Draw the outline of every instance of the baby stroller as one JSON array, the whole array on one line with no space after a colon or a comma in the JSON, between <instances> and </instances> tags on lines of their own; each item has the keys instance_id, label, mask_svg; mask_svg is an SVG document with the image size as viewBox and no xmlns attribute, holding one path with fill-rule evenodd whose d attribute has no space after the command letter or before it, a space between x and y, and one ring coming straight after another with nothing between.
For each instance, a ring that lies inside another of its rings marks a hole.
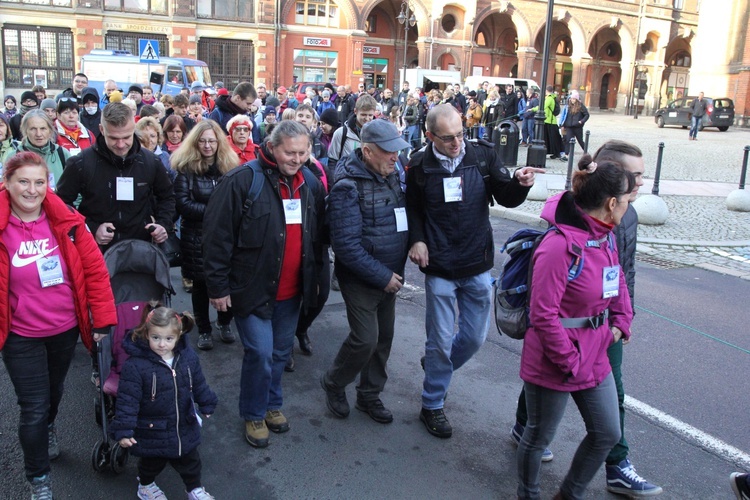
<instances>
[{"instance_id":1,"label":"baby stroller","mask_svg":"<svg viewBox=\"0 0 750 500\"><path fill-rule=\"evenodd\" d=\"M117 243L107 250L104 257L110 277L117 313L118 323L113 332L96 344L96 360L98 367L97 395L95 405L97 423L102 427L102 439L96 443L92 453L92 464L95 471L100 472L109 469L116 473L122 472L129 458L128 450L121 447L118 442L110 443L108 425L115 413L115 402L121 369L128 356L121 344L127 331L138 326L148 302L154 300L159 300L166 306L171 306L171 295L175 295L170 276L170 265L164 253L157 247L149 242L138 240L125 240Z\"/></svg>"}]
</instances>

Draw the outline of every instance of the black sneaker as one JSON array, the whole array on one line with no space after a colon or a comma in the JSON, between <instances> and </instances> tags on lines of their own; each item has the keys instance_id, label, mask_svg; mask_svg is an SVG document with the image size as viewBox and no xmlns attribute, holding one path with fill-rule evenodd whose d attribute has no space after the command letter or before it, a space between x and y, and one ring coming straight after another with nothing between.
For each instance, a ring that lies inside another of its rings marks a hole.
<instances>
[{"instance_id":1,"label":"black sneaker","mask_svg":"<svg viewBox=\"0 0 750 500\"><path fill-rule=\"evenodd\" d=\"M733 472L730 476L730 481L731 487L736 496L738 500L746 500L750 499L750 488L748 484L748 478L749 474L745 473Z\"/></svg>"},{"instance_id":2,"label":"black sneaker","mask_svg":"<svg viewBox=\"0 0 750 500\"><path fill-rule=\"evenodd\" d=\"M206 333L200 333L198 338L197 347L202 350L209 350L213 349L213 341L211 331Z\"/></svg>"},{"instance_id":3,"label":"black sneaker","mask_svg":"<svg viewBox=\"0 0 750 500\"><path fill-rule=\"evenodd\" d=\"M285 365L284 370L286 372L294 372L295 370L295 362L294 358L293 353L290 353L289 357Z\"/></svg>"},{"instance_id":4,"label":"black sneaker","mask_svg":"<svg viewBox=\"0 0 750 500\"><path fill-rule=\"evenodd\" d=\"M362 401L358 399L356 403L355 408L366 413L375 421L379 423L391 423L393 420L393 416L390 410L385 408L381 400L377 399L370 401Z\"/></svg>"},{"instance_id":5,"label":"black sneaker","mask_svg":"<svg viewBox=\"0 0 750 500\"><path fill-rule=\"evenodd\" d=\"M227 324L228 325L223 325L216 323L220 334L220 338L224 343L229 344L234 343L236 339L235 335L231 329L231 325Z\"/></svg>"},{"instance_id":6,"label":"black sneaker","mask_svg":"<svg viewBox=\"0 0 750 500\"><path fill-rule=\"evenodd\" d=\"M325 375L322 375L320 381L321 386L326 394L326 404L328 409L338 418L347 418L350 412L350 408L348 402L345 391L336 391L329 389L325 381Z\"/></svg>"},{"instance_id":7,"label":"black sneaker","mask_svg":"<svg viewBox=\"0 0 750 500\"><path fill-rule=\"evenodd\" d=\"M429 433L437 437L444 438L450 438L452 435L452 428L442 408L434 410L430 410L422 408L420 415L420 419L424 424Z\"/></svg>"},{"instance_id":8,"label":"black sneaker","mask_svg":"<svg viewBox=\"0 0 750 500\"><path fill-rule=\"evenodd\" d=\"M301 351L303 355L309 356L313 353L311 344L310 339L307 332L303 332L301 333L297 333L297 337L299 342L300 351Z\"/></svg>"}]
</instances>

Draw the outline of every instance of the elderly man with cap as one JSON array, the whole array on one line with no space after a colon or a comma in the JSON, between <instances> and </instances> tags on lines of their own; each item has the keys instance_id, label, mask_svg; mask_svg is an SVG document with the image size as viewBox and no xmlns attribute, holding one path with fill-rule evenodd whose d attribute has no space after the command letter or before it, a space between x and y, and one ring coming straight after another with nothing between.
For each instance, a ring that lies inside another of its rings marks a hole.
<instances>
[{"instance_id":1,"label":"elderly man with cap","mask_svg":"<svg viewBox=\"0 0 750 500\"><path fill-rule=\"evenodd\" d=\"M127 97L134 101L136 105L136 115L139 114L141 109L143 105L143 90L140 85L134 84L129 87Z\"/></svg>"},{"instance_id":2,"label":"elderly man with cap","mask_svg":"<svg viewBox=\"0 0 750 500\"><path fill-rule=\"evenodd\" d=\"M35 93L31 91L26 91L21 94L21 100L20 98L21 105L19 110L15 115L10 118L9 123L14 140L22 140L21 127L21 122L25 114L29 111L38 107L40 103Z\"/></svg>"},{"instance_id":3,"label":"elderly man with cap","mask_svg":"<svg viewBox=\"0 0 750 500\"><path fill-rule=\"evenodd\" d=\"M362 144L336 168L336 181L328 198L328 213L331 241L336 257L335 270L346 306L350 331L332 365L321 379L328 409L338 418L346 418L350 410L345 390L358 376L356 407L379 423L391 423L394 417L379 398L387 379L386 367L394 335L396 294L402 287L409 240L404 195L395 168L399 152L408 147L395 126L387 120L373 120L363 125L360 136ZM374 205L366 205L364 200L380 200Z\"/></svg>"}]
</instances>

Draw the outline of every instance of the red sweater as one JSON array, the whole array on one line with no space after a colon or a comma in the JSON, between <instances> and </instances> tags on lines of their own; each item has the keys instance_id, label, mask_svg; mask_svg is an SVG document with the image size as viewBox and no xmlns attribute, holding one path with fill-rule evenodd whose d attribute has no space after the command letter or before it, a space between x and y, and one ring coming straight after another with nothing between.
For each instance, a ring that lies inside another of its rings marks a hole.
<instances>
[{"instance_id":1,"label":"red sweater","mask_svg":"<svg viewBox=\"0 0 750 500\"><path fill-rule=\"evenodd\" d=\"M286 224L286 235L284 252L276 300L280 301L290 299L301 294L302 236L302 224ZM284 181L284 177L280 177L279 190L282 200L295 199L300 199L300 188L304 182L304 175L299 170L292 180L292 189Z\"/></svg>"},{"instance_id":2,"label":"red sweater","mask_svg":"<svg viewBox=\"0 0 750 500\"><path fill-rule=\"evenodd\" d=\"M65 265L72 289L76 317L84 345L91 351L93 345L92 330L110 327L117 323L116 311L108 273L102 255L81 214L65 204L54 192L48 189L45 199L42 206L59 249L59 254ZM2 237L8 227L10 214L10 197L4 186L0 186L0 350L3 347L11 327L13 311L11 303L9 282L11 258ZM51 308L55 304L45 304Z\"/></svg>"}]
</instances>

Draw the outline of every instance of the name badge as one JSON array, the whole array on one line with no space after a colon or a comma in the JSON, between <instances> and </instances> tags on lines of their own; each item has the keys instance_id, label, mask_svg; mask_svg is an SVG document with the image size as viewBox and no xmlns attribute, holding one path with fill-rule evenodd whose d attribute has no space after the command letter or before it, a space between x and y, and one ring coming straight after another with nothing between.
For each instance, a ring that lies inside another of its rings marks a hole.
<instances>
[{"instance_id":1,"label":"name badge","mask_svg":"<svg viewBox=\"0 0 750 500\"><path fill-rule=\"evenodd\" d=\"M58 285L63 283L63 277L62 268L59 256L55 255L40 259L36 262L42 288Z\"/></svg>"},{"instance_id":2,"label":"name badge","mask_svg":"<svg viewBox=\"0 0 750 500\"><path fill-rule=\"evenodd\" d=\"M134 201L134 179L131 177L116 177L116 200L121 201Z\"/></svg>"},{"instance_id":3,"label":"name badge","mask_svg":"<svg viewBox=\"0 0 750 500\"><path fill-rule=\"evenodd\" d=\"M339 105L337 111L340 112L342 111L342 105Z\"/></svg>"},{"instance_id":4,"label":"name badge","mask_svg":"<svg viewBox=\"0 0 750 500\"><path fill-rule=\"evenodd\" d=\"M402 208L395 208L394 210L396 221L396 228L397 232L402 232L408 230L408 223L406 215L405 208L401 207Z\"/></svg>"},{"instance_id":5,"label":"name badge","mask_svg":"<svg viewBox=\"0 0 750 500\"><path fill-rule=\"evenodd\" d=\"M81 152L81 148L72 148L70 149L69 150L70 156L74 156L80 153Z\"/></svg>"},{"instance_id":6,"label":"name badge","mask_svg":"<svg viewBox=\"0 0 750 500\"><path fill-rule=\"evenodd\" d=\"M492 108L490 108L490 114L494 114L495 110L494 107Z\"/></svg>"},{"instance_id":7,"label":"name badge","mask_svg":"<svg viewBox=\"0 0 750 500\"><path fill-rule=\"evenodd\" d=\"M603 298L617 297L619 294L619 288L620 266L610 266L603 269Z\"/></svg>"},{"instance_id":8,"label":"name badge","mask_svg":"<svg viewBox=\"0 0 750 500\"><path fill-rule=\"evenodd\" d=\"M283 202L286 224L302 224L302 218L301 199L294 199L290 200L284 199Z\"/></svg>"},{"instance_id":9,"label":"name badge","mask_svg":"<svg viewBox=\"0 0 750 500\"><path fill-rule=\"evenodd\" d=\"M462 201L462 177L448 177L443 179L444 189L444 194L445 202L458 202Z\"/></svg>"}]
</instances>

